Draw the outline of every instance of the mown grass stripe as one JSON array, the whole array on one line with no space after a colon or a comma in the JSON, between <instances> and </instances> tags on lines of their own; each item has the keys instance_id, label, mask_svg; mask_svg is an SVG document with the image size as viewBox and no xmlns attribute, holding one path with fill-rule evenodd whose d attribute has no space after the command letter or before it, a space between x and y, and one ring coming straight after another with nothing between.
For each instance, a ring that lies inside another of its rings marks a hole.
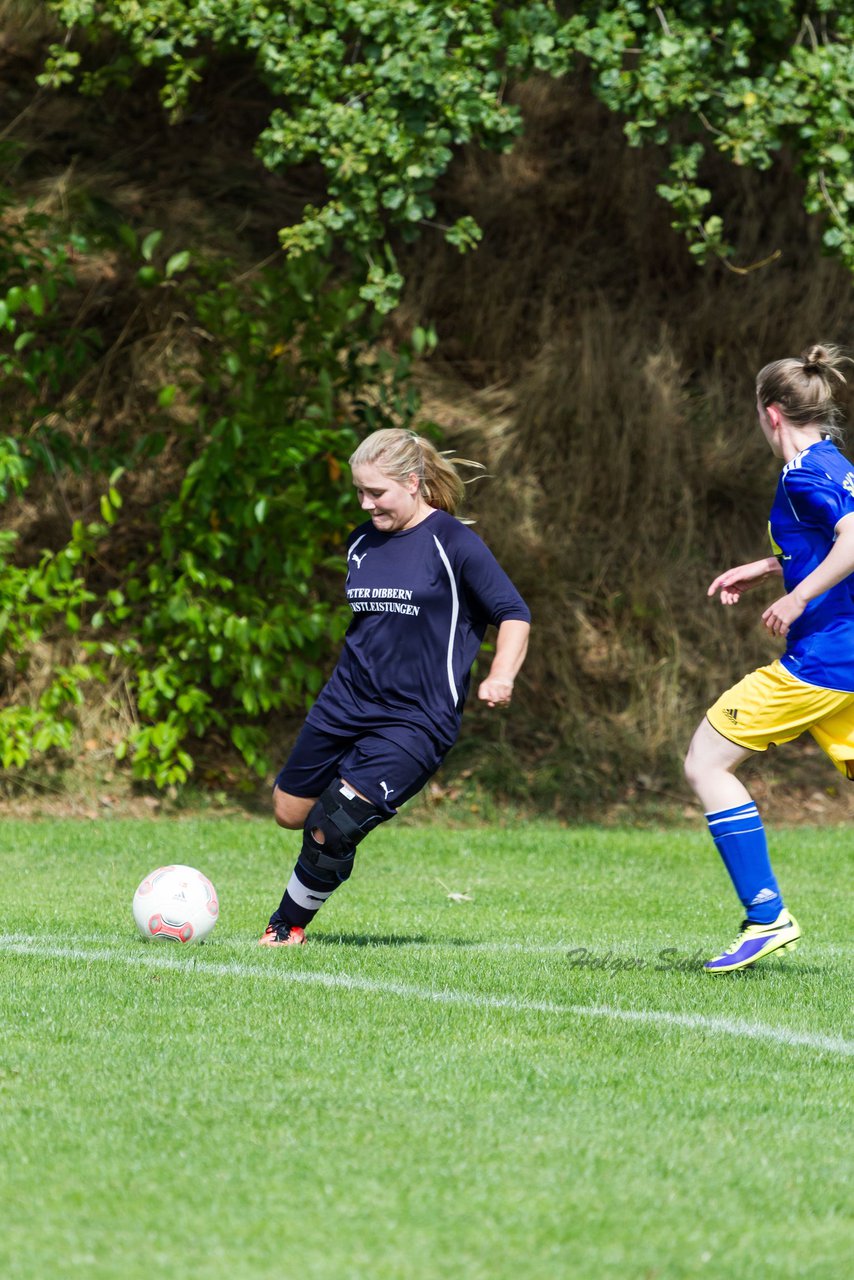
<instances>
[{"instance_id":1,"label":"mown grass stripe","mask_svg":"<svg viewBox=\"0 0 854 1280\"><path fill-rule=\"evenodd\" d=\"M18 935L0 935L0 952L35 956L51 960L65 959L77 962L110 962L138 966L201 973L221 977L245 977L270 979L287 984L301 984L481 1009L603 1019L713 1033L737 1038L763 1040L791 1047L804 1048L841 1057L854 1056L854 1041L842 1037L799 1031L784 1027L697 1014L647 1009L624 1009L609 1005L585 1005L520 999L512 996L492 996L452 989L435 990L414 985L330 973L298 971L272 965L235 962L209 962L198 958L196 954L177 956L154 951L136 954L101 948L87 948L52 945L34 936Z\"/></svg>"}]
</instances>

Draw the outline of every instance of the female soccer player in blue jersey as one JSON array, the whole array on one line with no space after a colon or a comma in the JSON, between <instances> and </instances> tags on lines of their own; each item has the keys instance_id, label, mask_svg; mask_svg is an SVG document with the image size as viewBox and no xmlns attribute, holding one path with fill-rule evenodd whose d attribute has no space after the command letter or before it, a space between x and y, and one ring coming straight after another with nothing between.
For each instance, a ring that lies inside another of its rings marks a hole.
<instances>
[{"instance_id":1,"label":"female soccer player in blue jersey","mask_svg":"<svg viewBox=\"0 0 854 1280\"><path fill-rule=\"evenodd\" d=\"M370 519L354 530L348 542L345 593L353 615L338 663L311 710L274 788L275 818L282 827L303 831L302 848L285 892L259 943L266 946L300 945L316 912L351 872L357 845L375 826L393 817L398 807L422 789L457 738L472 667L489 623L498 627L494 658L477 694L489 707L508 705L527 647L530 617L526 604L481 539L454 515L465 488L456 468L425 439L405 430L381 430L365 439L349 460L360 504Z\"/></svg>"},{"instance_id":2,"label":"female soccer player in blue jersey","mask_svg":"<svg viewBox=\"0 0 854 1280\"><path fill-rule=\"evenodd\" d=\"M704 966L712 974L743 969L775 951L793 948L802 931L784 903L769 860L765 832L756 807L734 771L753 754L810 732L838 769L854 781L854 469L836 446L841 436L834 394L845 382L840 367L846 360L835 347L813 346L800 357L780 360L763 367L756 382L759 425L774 454L785 461L770 514L769 530L773 556L730 569L712 581L707 595L719 594L722 605L735 605L746 591L767 580L783 579L784 594L763 611L762 621L770 633L787 640L782 658L749 674L717 700L693 736L685 766L687 778L704 807L710 831L747 914L734 943Z\"/></svg>"}]
</instances>

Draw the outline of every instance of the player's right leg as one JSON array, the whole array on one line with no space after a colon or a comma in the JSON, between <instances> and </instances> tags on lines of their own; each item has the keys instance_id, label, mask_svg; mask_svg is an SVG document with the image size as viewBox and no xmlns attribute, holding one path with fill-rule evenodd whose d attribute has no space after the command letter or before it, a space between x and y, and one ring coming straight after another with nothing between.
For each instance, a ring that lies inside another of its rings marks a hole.
<instances>
[{"instance_id":1,"label":"player's right leg","mask_svg":"<svg viewBox=\"0 0 854 1280\"><path fill-rule=\"evenodd\" d=\"M350 740L327 734L306 723L300 732L286 763L276 778L273 789L274 816L278 825L288 830L302 830L305 846L307 824L320 796L337 778L340 759L350 744ZM263 946L285 946L302 945L305 941L305 927L333 890L324 877L313 874L310 868L300 867L301 853L278 907L271 915L267 928L259 941Z\"/></svg>"},{"instance_id":2,"label":"player's right leg","mask_svg":"<svg viewBox=\"0 0 854 1280\"><path fill-rule=\"evenodd\" d=\"M708 973L728 973L747 968L753 965L759 960L775 952L786 952L795 950L801 931L797 922L787 909L783 908L776 918L767 925L751 923L748 919L744 920L736 938L725 950L705 963L704 968Z\"/></svg>"}]
</instances>

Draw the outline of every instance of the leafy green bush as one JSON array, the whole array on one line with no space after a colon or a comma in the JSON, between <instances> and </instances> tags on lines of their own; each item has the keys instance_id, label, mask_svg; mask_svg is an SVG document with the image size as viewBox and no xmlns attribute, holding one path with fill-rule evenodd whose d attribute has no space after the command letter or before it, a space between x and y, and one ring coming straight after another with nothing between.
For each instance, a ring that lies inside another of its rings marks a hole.
<instances>
[{"instance_id":1,"label":"leafy green bush","mask_svg":"<svg viewBox=\"0 0 854 1280\"><path fill-rule=\"evenodd\" d=\"M126 226L119 231L125 269L140 290L182 314L200 338L191 361L175 360L155 393L150 425L129 446L121 436L101 439L89 479L102 468L99 522L74 521L65 544L34 557L9 531L0 543L0 650L4 663L4 705L0 713L0 761L18 768L51 748L68 749L87 680L122 677L135 715L116 750L137 776L161 787L184 783L193 767L194 743L212 733L228 739L254 771L267 770L265 720L276 710L304 711L319 689L346 620L337 596L341 546L354 513L345 461L363 429L411 420L418 403L408 383L411 353L391 356L376 344L379 323L353 283L332 280L318 259L279 264L241 279L228 261L195 262L187 250L161 256L156 232L141 240ZM71 370L37 331L32 341L4 353L19 380L18 413L31 410L48 356L59 371L54 413L69 385ZM38 437L23 429L0 441L0 498L11 503L48 464ZM33 652L45 645L74 655L36 689L25 681ZM57 439L49 460L58 477L80 462L73 435L53 427ZM58 295L45 289L39 324L60 326ZM27 258L19 242L13 247L19 270L33 279L44 251ZM19 295L35 300L35 285L22 278ZM7 329L14 333L18 309L7 316ZM39 224L41 236L58 230ZM69 260L66 284L75 284Z\"/></svg>"},{"instance_id":2,"label":"leafy green bush","mask_svg":"<svg viewBox=\"0 0 854 1280\"><path fill-rule=\"evenodd\" d=\"M363 263L362 296L386 312L395 306L402 283L389 243L392 229L407 239L436 222L435 188L461 143L507 151L522 129L521 114L504 96L505 79L538 70L559 77L587 68L595 92L609 108L625 117L629 144L661 146L666 171L658 192L673 207L673 224L685 233L699 262L713 253L727 261L732 252L710 188L701 175L706 150L714 149L736 165L765 169L784 151L792 156L803 181L805 207L825 219L824 244L854 270L854 161L851 154L854 20L849 7L817 0L812 16L793 0L737 0L713 4L684 0L658 5L645 0L587 1L570 8L548 0L498 5L494 0L449 4L391 0L306 0L285 7L244 0L52 0L51 7L72 34L85 34L88 43L54 45L41 82L52 86L78 78L84 92L99 93L110 83L128 89L139 66L160 68L164 104L173 115L181 114L211 58L238 50L252 57L263 82L281 100L258 138L258 155L275 171L313 162L323 167L327 202L306 207L301 222L281 230L282 244L293 253L316 252L336 240ZM463 250L476 244L482 233L473 218L465 212L441 232Z\"/></svg>"},{"instance_id":3,"label":"leafy green bush","mask_svg":"<svg viewBox=\"0 0 854 1280\"><path fill-rule=\"evenodd\" d=\"M60 316L59 299L75 287L73 257L86 246L31 206L17 207L8 190L0 186L0 338L0 406L6 419L14 422L25 404L27 420L18 424L18 433L0 436L0 503L6 504L25 493L34 472L48 460L56 465L49 445L54 398L76 377L90 355L91 345L87 334L68 331ZM79 632L83 615L95 597L87 587L83 568L101 528L75 520L65 547L19 562L19 532L6 527L0 536L0 766L15 769L53 748L71 749L76 709L82 704L86 683L103 675L99 665L81 660L54 664L33 690L29 684L32 655L46 636L61 632L70 638ZM11 149L3 148L0 156L11 159Z\"/></svg>"},{"instance_id":4,"label":"leafy green bush","mask_svg":"<svg viewBox=\"0 0 854 1280\"><path fill-rule=\"evenodd\" d=\"M0 764L4 768L23 768L33 756L40 756L55 748L71 751L76 720L74 713L84 700L84 688L89 681L104 679L100 664L81 661L54 665L36 697L21 700L19 687L27 680L32 652L47 634L77 634L81 624L81 615L94 599L81 573L81 565L91 548L92 539L101 531L97 525L86 528L76 521L69 543L58 553L45 552L35 566L18 567L8 559L17 539L11 531L0 534L0 654L5 660L4 682L11 697L0 709Z\"/></svg>"}]
</instances>

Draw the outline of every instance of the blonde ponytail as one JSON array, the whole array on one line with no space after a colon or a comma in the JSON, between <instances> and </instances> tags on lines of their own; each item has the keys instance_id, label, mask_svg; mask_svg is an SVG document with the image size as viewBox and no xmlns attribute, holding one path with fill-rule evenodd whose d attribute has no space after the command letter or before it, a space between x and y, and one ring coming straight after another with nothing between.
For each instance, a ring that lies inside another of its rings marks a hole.
<instances>
[{"instance_id":1,"label":"blonde ponytail","mask_svg":"<svg viewBox=\"0 0 854 1280\"><path fill-rule=\"evenodd\" d=\"M403 484L413 474L418 476L421 496L431 506L454 515L463 500L466 483L455 468L461 465L483 470L482 464L465 459L451 459L448 454L438 451L430 441L414 432L402 429L383 429L375 432L362 441L349 459L350 468L365 465L376 465L383 474Z\"/></svg>"}]
</instances>

